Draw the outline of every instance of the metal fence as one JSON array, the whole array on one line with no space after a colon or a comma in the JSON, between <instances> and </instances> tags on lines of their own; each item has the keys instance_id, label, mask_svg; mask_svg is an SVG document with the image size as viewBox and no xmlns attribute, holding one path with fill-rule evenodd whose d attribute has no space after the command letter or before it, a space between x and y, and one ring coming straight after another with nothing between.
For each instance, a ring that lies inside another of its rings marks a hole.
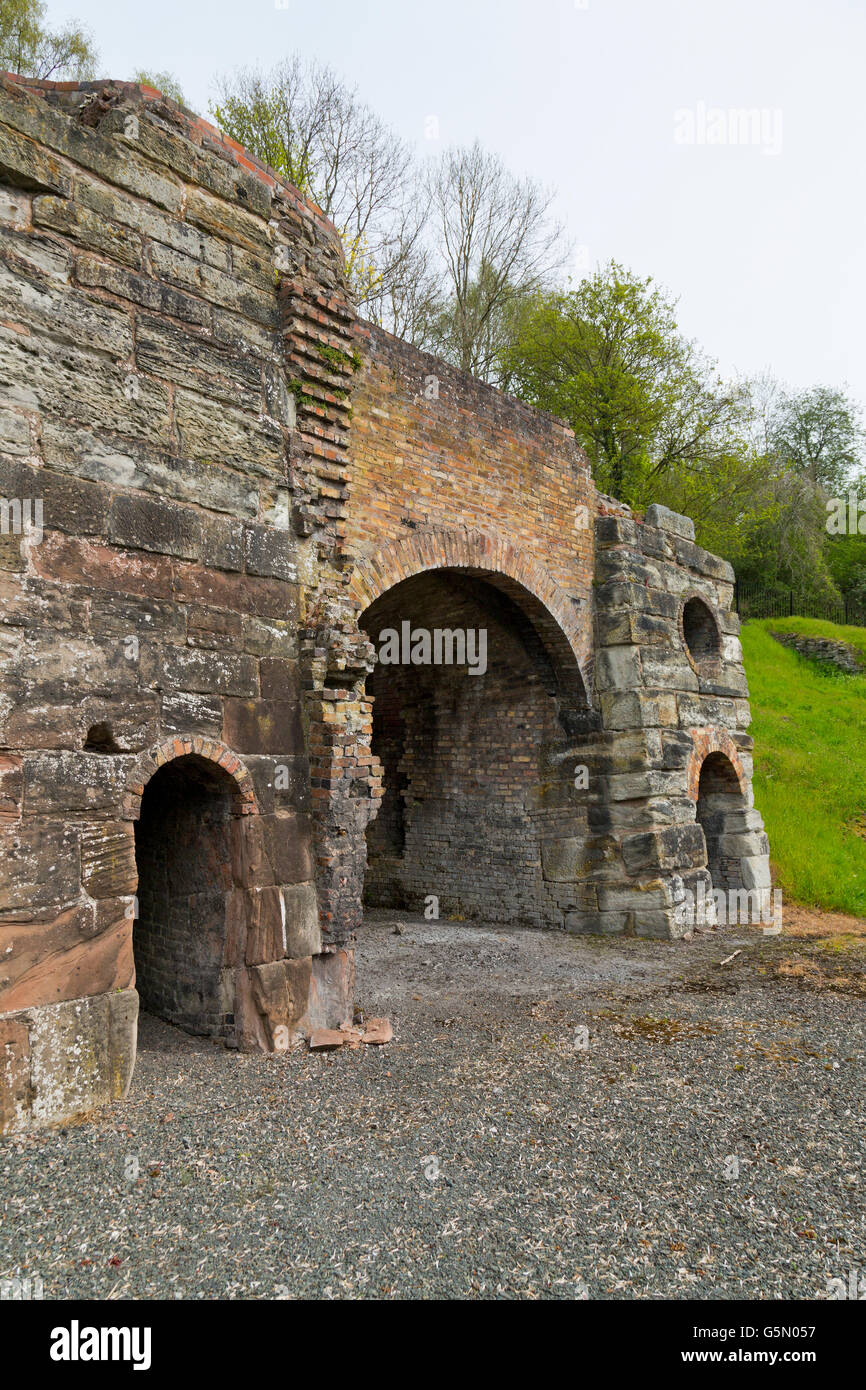
<instances>
[{"instance_id":1,"label":"metal fence","mask_svg":"<svg viewBox=\"0 0 866 1390\"><path fill-rule=\"evenodd\" d=\"M866 606L844 597L838 600L826 600L815 596L802 594L793 589L769 588L736 581L734 596L734 607L742 619L797 616L812 617L840 624L866 626Z\"/></svg>"}]
</instances>

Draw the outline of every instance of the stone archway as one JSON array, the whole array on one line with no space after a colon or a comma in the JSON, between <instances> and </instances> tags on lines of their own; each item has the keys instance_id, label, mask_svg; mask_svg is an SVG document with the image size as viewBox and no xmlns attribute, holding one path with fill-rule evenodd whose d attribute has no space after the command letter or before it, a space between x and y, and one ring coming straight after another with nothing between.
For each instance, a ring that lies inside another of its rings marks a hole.
<instances>
[{"instance_id":1,"label":"stone archway","mask_svg":"<svg viewBox=\"0 0 866 1390\"><path fill-rule=\"evenodd\" d=\"M233 888L231 824L235 783L220 765L191 753L166 762L148 781L141 800L141 813L134 826L139 906L132 932L137 988L142 1009L184 1028L187 1032L235 1040L234 972L226 962L230 896Z\"/></svg>"},{"instance_id":2,"label":"stone archway","mask_svg":"<svg viewBox=\"0 0 866 1390\"><path fill-rule=\"evenodd\" d=\"M355 561L348 590L360 613L399 582L430 570L453 569L478 574L516 596L564 671L576 665L585 698L590 686L589 673L592 654L592 632L585 604L579 604L563 591L534 556L527 553L507 538L488 532L429 527L386 545L372 555Z\"/></svg>"},{"instance_id":3,"label":"stone archway","mask_svg":"<svg viewBox=\"0 0 866 1390\"><path fill-rule=\"evenodd\" d=\"M174 759L193 756L213 764L231 778L234 811L239 815L257 814L259 809L251 776L237 755L221 741L200 736L171 738L163 741L143 754L137 759L127 780L123 804L123 817L127 820L138 820L141 810L141 799L147 782L162 767Z\"/></svg>"},{"instance_id":4,"label":"stone archway","mask_svg":"<svg viewBox=\"0 0 866 1390\"><path fill-rule=\"evenodd\" d=\"M534 560L501 539L477 533L427 532L389 545L353 573L352 594L363 608L358 622L375 650L380 633L406 622L443 639L440 666L378 662L365 681L370 717L370 760L382 782L382 809L367 831L369 862L365 888L367 903L419 908L431 894L445 913L559 927L575 907L573 886L562 882L557 852L563 843L576 844L586 833L586 799L576 795L566 751L593 723L578 653L587 649L589 638L574 606ZM487 634L486 670L450 661L449 633L473 634Z\"/></svg>"},{"instance_id":5,"label":"stone archway","mask_svg":"<svg viewBox=\"0 0 866 1390\"><path fill-rule=\"evenodd\" d=\"M369 555L357 557L320 590L316 605L308 612L302 651L306 672L306 701L317 874L323 940L332 948L350 944L362 917L362 899L367 860L366 830L377 815L384 794L382 765L372 748L373 706L366 683L375 666L375 651L359 621L365 611L402 581L433 571L448 571L487 583L519 607L557 675L557 708L564 729L569 726L573 740L598 727L599 720L588 699L592 636L587 600L573 598L560 589L538 560L505 538L486 532L425 526ZM552 914L559 925L576 906L574 882L561 882L560 845L571 855L577 832L570 828L586 819L585 805L577 810L564 752L551 762L544 824L540 832L551 873Z\"/></svg>"},{"instance_id":6,"label":"stone archway","mask_svg":"<svg viewBox=\"0 0 866 1390\"><path fill-rule=\"evenodd\" d=\"M259 812L252 781L237 755L222 743L200 737L168 739L138 759L128 780L123 812L133 821L137 880L132 937L138 995L142 1009L195 1033L237 1042L236 998L237 982L231 932L234 895L247 875L232 821Z\"/></svg>"},{"instance_id":7,"label":"stone archway","mask_svg":"<svg viewBox=\"0 0 866 1390\"><path fill-rule=\"evenodd\" d=\"M190 863L180 866L173 896L180 900L180 912L200 907L204 914L184 930L157 933L148 966L159 1011L191 1030L219 1036L234 1046L280 1052L313 1027L339 1025L351 1009L351 958L323 946L316 891L307 849L292 843L292 822L261 812L251 775L238 755L220 741L196 736L167 740L138 759L127 782L124 815L138 824L147 812L148 789L167 776L172 783L159 792L176 829L185 840ZM165 994L153 972L153 952L167 949L179 968L180 988ZM191 814L169 809L179 794L192 800ZM206 877L213 874L217 889L208 895ZM201 992L198 1014L188 1008ZM141 907L153 910L141 890ZM156 854L166 841L157 833Z\"/></svg>"},{"instance_id":8,"label":"stone archway","mask_svg":"<svg viewBox=\"0 0 866 1390\"><path fill-rule=\"evenodd\" d=\"M708 754L701 765L696 806L696 819L704 834L707 852L707 866L714 890L726 892L743 888L741 868L740 839L746 828L744 821L748 808L736 767L727 753L714 750Z\"/></svg>"},{"instance_id":9,"label":"stone archway","mask_svg":"<svg viewBox=\"0 0 866 1390\"><path fill-rule=\"evenodd\" d=\"M688 763L687 790L696 807L696 820L703 832L707 854L707 865L714 890L726 894L769 894L771 883L768 840L759 811L755 808L751 781L733 738L725 729L710 727L692 734L694 747Z\"/></svg>"}]
</instances>

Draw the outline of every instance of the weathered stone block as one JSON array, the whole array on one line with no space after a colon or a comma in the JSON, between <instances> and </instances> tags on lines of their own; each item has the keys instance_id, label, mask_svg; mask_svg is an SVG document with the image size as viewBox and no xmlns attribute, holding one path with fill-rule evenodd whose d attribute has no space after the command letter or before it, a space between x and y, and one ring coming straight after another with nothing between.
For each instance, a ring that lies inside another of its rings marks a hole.
<instances>
[{"instance_id":1,"label":"weathered stone block","mask_svg":"<svg viewBox=\"0 0 866 1390\"><path fill-rule=\"evenodd\" d=\"M310 1028L338 1028L352 1023L355 978L354 952L350 950L339 950L315 955L312 960L308 1021Z\"/></svg>"},{"instance_id":2,"label":"weathered stone block","mask_svg":"<svg viewBox=\"0 0 866 1390\"><path fill-rule=\"evenodd\" d=\"M31 1072L29 1029L25 1018L0 1016L0 1135L20 1133L28 1127L31 1102L30 1076Z\"/></svg>"},{"instance_id":3,"label":"weathered stone block","mask_svg":"<svg viewBox=\"0 0 866 1390\"><path fill-rule=\"evenodd\" d=\"M299 958L310 955L315 956L319 954L322 946L317 895L314 883L309 882L284 887L280 890L285 920L285 939L284 954L291 958Z\"/></svg>"},{"instance_id":4,"label":"weathered stone block","mask_svg":"<svg viewBox=\"0 0 866 1390\"><path fill-rule=\"evenodd\" d=\"M706 862L706 848L703 833L699 825L679 825L655 829L641 834L626 836L622 842L623 860L627 871L632 874L638 874L655 869L684 869L702 867Z\"/></svg>"},{"instance_id":5,"label":"weathered stone block","mask_svg":"<svg viewBox=\"0 0 866 1390\"><path fill-rule=\"evenodd\" d=\"M678 514L660 504L652 504L647 508L644 519L646 526L666 531L690 541L694 540L695 532L694 523L689 517Z\"/></svg>"},{"instance_id":6,"label":"weathered stone block","mask_svg":"<svg viewBox=\"0 0 866 1390\"><path fill-rule=\"evenodd\" d=\"M252 993L252 999L259 1017L259 1026L264 1032L264 1045L270 1050L278 1049L280 1042L279 1028L284 1029L290 1038L301 1030L309 1008L312 971L312 960L308 958L303 960L284 960L251 966L247 971ZM251 1018L248 1022L247 1045L257 1045ZM282 1047L287 1046L288 1036Z\"/></svg>"},{"instance_id":7,"label":"weathered stone block","mask_svg":"<svg viewBox=\"0 0 866 1390\"><path fill-rule=\"evenodd\" d=\"M70 197L72 186L69 171L50 153L30 139L3 125L0 129L0 177L4 183L33 192L42 193L59 193L65 200Z\"/></svg>"},{"instance_id":8,"label":"weathered stone block","mask_svg":"<svg viewBox=\"0 0 866 1390\"><path fill-rule=\"evenodd\" d=\"M128 900L100 902L101 913L96 914L92 906L74 906L57 913L35 909L21 909L0 919L0 946L6 957L0 957L0 1010L11 1011L109 992L129 986L133 982L132 921Z\"/></svg>"},{"instance_id":9,"label":"weathered stone block","mask_svg":"<svg viewBox=\"0 0 866 1390\"><path fill-rule=\"evenodd\" d=\"M744 888L750 890L771 888L772 884L769 859L766 855L757 856L740 859L740 871Z\"/></svg>"},{"instance_id":10,"label":"weathered stone block","mask_svg":"<svg viewBox=\"0 0 866 1390\"><path fill-rule=\"evenodd\" d=\"M612 691L629 691L642 686L644 682L641 663L641 655L638 647L630 646L609 646L599 651L595 665L595 680L596 688L599 692Z\"/></svg>"},{"instance_id":11,"label":"weathered stone block","mask_svg":"<svg viewBox=\"0 0 866 1390\"><path fill-rule=\"evenodd\" d=\"M55 754L42 752L27 756L24 762L24 793L28 814L57 816L67 812L91 811L104 813L119 810L132 759L128 756L107 756L103 754L79 752L62 752Z\"/></svg>"},{"instance_id":12,"label":"weathered stone block","mask_svg":"<svg viewBox=\"0 0 866 1390\"><path fill-rule=\"evenodd\" d=\"M36 1126L94 1110L110 1101L112 1096L110 1048L109 1001L105 994L94 998L81 998L29 1011L31 1059L32 1123Z\"/></svg>"},{"instance_id":13,"label":"weathered stone block","mask_svg":"<svg viewBox=\"0 0 866 1390\"><path fill-rule=\"evenodd\" d=\"M626 730L647 727L659 727L675 725L678 721L678 709L676 696L672 693L664 692L646 693L642 691L609 691L601 693L600 700L604 721L607 728L613 730Z\"/></svg>"},{"instance_id":14,"label":"weathered stone block","mask_svg":"<svg viewBox=\"0 0 866 1390\"><path fill-rule=\"evenodd\" d=\"M670 940L682 937L688 929L679 919L674 909L650 910L636 911L633 918L634 931L637 936L655 939Z\"/></svg>"},{"instance_id":15,"label":"weathered stone block","mask_svg":"<svg viewBox=\"0 0 866 1390\"><path fill-rule=\"evenodd\" d=\"M270 526L246 526L245 531L245 560L248 573L266 577L271 577L296 582L298 575L295 538L290 531L277 529Z\"/></svg>"},{"instance_id":16,"label":"weathered stone block","mask_svg":"<svg viewBox=\"0 0 866 1390\"><path fill-rule=\"evenodd\" d=\"M254 754L282 754L294 756L305 751L300 706L297 700L254 699L246 700L230 698L224 701L223 741L238 752Z\"/></svg>"},{"instance_id":17,"label":"weathered stone block","mask_svg":"<svg viewBox=\"0 0 866 1390\"><path fill-rule=\"evenodd\" d=\"M126 1100L132 1081L137 1051L137 1028L139 1008L139 1000L136 991L131 988L112 993L109 997L109 1033L110 1093L113 1100Z\"/></svg>"},{"instance_id":18,"label":"weathered stone block","mask_svg":"<svg viewBox=\"0 0 866 1390\"><path fill-rule=\"evenodd\" d=\"M165 500L156 501L142 496L128 495L116 497L112 503L110 521L110 537L113 543L133 549L141 549L194 560L200 556L202 547L202 525L198 513Z\"/></svg>"},{"instance_id":19,"label":"weathered stone block","mask_svg":"<svg viewBox=\"0 0 866 1390\"><path fill-rule=\"evenodd\" d=\"M33 820L25 826L6 828L0 827L0 860L4 871L0 879L0 912L28 908L38 908L73 899L78 895L80 880L79 839L77 827Z\"/></svg>"},{"instance_id":20,"label":"weathered stone block","mask_svg":"<svg viewBox=\"0 0 866 1390\"><path fill-rule=\"evenodd\" d=\"M162 683L166 688L198 694L221 694L229 696L249 698L256 694L257 680L256 664L251 657L196 649L166 648L162 660Z\"/></svg>"},{"instance_id":21,"label":"weathered stone block","mask_svg":"<svg viewBox=\"0 0 866 1390\"><path fill-rule=\"evenodd\" d=\"M89 896L96 899L117 897L134 893L137 885L137 874L133 828L129 821L115 824L103 823L83 827L81 835L82 882Z\"/></svg>"}]
</instances>

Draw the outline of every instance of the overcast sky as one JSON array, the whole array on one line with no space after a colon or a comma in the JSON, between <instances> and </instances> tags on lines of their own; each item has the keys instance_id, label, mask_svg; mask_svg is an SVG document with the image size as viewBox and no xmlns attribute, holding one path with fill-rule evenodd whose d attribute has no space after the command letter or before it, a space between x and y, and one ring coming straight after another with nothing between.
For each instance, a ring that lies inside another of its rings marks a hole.
<instances>
[{"instance_id":1,"label":"overcast sky","mask_svg":"<svg viewBox=\"0 0 866 1390\"><path fill-rule=\"evenodd\" d=\"M90 26L100 50L102 74L125 79L138 67L174 71L191 105L205 115L214 95L213 76L241 64L268 65L293 50L329 63L424 155L478 138L512 167L558 189L557 207L576 245L575 269L614 257L641 274L651 274L678 295L681 327L718 359L724 373L770 370L792 385L844 384L866 402L866 181L864 177L866 0L437 0L48 0L51 21L76 16ZM740 109L760 114L745 130L730 113ZM431 116L438 120L439 141L427 139Z\"/></svg>"}]
</instances>

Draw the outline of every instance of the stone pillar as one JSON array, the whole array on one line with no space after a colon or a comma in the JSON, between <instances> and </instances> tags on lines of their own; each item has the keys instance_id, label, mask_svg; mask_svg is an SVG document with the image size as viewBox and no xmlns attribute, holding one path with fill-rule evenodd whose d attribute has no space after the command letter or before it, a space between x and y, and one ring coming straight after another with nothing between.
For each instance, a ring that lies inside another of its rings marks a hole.
<instances>
[{"instance_id":1,"label":"stone pillar","mask_svg":"<svg viewBox=\"0 0 866 1390\"><path fill-rule=\"evenodd\" d=\"M601 516L596 523L595 687L604 732L575 753L589 768L588 816L590 835L584 848L585 884L595 899L594 909L574 916L572 929L673 938L690 930L680 908L687 892L709 894L712 889L704 830L696 820L698 780L703 759L713 750L731 762L749 813L728 841L727 851L741 860L743 885L769 886L768 845L751 797L750 718L737 615L731 611L734 575L728 564L695 545L692 521L655 505L640 524L631 516Z\"/></svg>"}]
</instances>

